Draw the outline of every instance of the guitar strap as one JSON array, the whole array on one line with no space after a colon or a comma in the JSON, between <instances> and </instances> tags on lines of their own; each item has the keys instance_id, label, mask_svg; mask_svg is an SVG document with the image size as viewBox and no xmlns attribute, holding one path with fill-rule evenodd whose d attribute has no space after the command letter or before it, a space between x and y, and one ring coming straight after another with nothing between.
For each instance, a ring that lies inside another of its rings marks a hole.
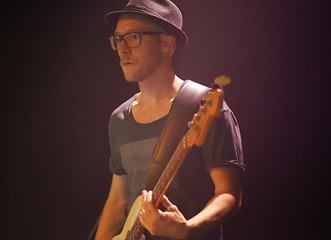
<instances>
[{"instance_id":1,"label":"guitar strap","mask_svg":"<svg viewBox=\"0 0 331 240\"><path fill-rule=\"evenodd\" d=\"M186 132L188 123L192 118L193 114L197 111L200 101L204 94L211 90L210 88L189 80L186 80L181 86L173 102L164 128L159 139L152 158L147 177L145 190L152 190L156 184L177 146Z\"/></svg>"},{"instance_id":2,"label":"guitar strap","mask_svg":"<svg viewBox=\"0 0 331 240\"><path fill-rule=\"evenodd\" d=\"M211 90L211 89L187 79L181 86L174 100L168 116L167 121L156 146L150 166L146 183L146 189L152 191L166 166L177 146L187 130L187 123L191 120L193 115L197 110L201 99L204 94ZM100 215L88 237L88 240L94 239L96 230L98 226L101 215Z\"/></svg>"}]
</instances>

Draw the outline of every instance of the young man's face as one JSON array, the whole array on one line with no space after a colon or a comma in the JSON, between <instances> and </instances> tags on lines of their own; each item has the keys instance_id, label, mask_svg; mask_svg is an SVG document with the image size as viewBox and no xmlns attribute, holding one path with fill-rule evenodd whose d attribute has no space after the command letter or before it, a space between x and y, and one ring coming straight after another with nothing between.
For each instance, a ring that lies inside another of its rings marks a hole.
<instances>
[{"instance_id":1,"label":"young man's face","mask_svg":"<svg viewBox=\"0 0 331 240\"><path fill-rule=\"evenodd\" d=\"M128 82L137 82L145 80L149 77L153 76L162 63L162 56L160 35L141 35L141 46L134 48L130 48L125 45L123 41L118 45L118 53L120 60L120 64L123 71L125 77ZM154 24L148 20L144 18L137 15L131 14L122 15L118 21L114 34L120 36L132 32L136 32L163 31Z\"/></svg>"}]
</instances>

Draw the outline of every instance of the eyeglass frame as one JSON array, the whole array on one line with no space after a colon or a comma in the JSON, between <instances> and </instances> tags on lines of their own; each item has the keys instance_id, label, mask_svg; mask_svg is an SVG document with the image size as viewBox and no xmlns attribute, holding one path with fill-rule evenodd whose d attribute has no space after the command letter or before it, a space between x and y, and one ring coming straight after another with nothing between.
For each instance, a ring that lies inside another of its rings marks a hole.
<instances>
[{"instance_id":1,"label":"eyeglass frame","mask_svg":"<svg viewBox=\"0 0 331 240\"><path fill-rule=\"evenodd\" d=\"M118 45L117 47L118 42L119 44L123 41L126 47L129 48L136 48L140 46L142 42L141 39L142 39L142 35L151 35L162 34L166 34L165 32L157 31L144 31L142 32L129 32L125 34L121 35L113 35L108 38L112 47L113 50L118 51ZM133 47L129 47L127 43L124 38L126 35L133 34L133 33L138 34L139 38L139 43L137 46ZM115 41L112 39L116 38L120 40L116 42L116 47L115 45Z\"/></svg>"}]
</instances>

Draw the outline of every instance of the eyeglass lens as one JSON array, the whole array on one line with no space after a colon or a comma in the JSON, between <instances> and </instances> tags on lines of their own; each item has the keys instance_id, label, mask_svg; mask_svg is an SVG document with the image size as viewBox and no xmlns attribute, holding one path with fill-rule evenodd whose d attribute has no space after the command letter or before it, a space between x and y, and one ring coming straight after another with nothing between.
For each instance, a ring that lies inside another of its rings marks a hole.
<instances>
[{"instance_id":1,"label":"eyeglass lens","mask_svg":"<svg viewBox=\"0 0 331 240\"><path fill-rule=\"evenodd\" d=\"M140 46L141 42L140 34L138 33L128 33L122 36L112 36L110 39L111 45L114 50L118 50L118 46L119 46L122 40L123 40L126 47L130 48L134 48Z\"/></svg>"}]
</instances>

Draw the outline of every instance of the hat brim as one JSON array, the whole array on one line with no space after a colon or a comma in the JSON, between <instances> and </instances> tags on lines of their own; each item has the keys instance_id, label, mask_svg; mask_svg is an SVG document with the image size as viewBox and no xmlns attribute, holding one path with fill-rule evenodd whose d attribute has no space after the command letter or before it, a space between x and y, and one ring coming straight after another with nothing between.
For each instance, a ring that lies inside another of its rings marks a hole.
<instances>
[{"instance_id":1,"label":"hat brim","mask_svg":"<svg viewBox=\"0 0 331 240\"><path fill-rule=\"evenodd\" d=\"M111 12L105 15L105 20L107 24L111 26L113 32L114 31L116 27L117 22L121 15L125 14L126 13L139 14L155 23L162 28L169 34L174 35L178 44L181 46L185 46L188 42L188 38L186 34L182 30L163 19L159 16L153 15L153 13L148 14L142 11L139 11L139 9L127 9L123 10Z\"/></svg>"}]
</instances>

